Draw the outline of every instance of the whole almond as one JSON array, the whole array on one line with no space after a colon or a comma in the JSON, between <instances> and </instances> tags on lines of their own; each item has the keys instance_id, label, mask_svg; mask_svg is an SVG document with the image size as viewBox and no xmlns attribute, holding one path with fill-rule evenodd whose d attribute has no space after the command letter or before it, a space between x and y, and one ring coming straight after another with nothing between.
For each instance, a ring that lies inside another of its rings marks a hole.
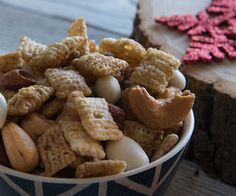
<instances>
[{"instance_id":1,"label":"whole almond","mask_svg":"<svg viewBox=\"0 0 236 196\"><path fill-rule=\"evenodd\" d=\"M8 123L3 127L2 132L1 132L4 144L11 166L15 169L19 171L25 172L29 172L33 170L37 165L39 161L39 157L38 150L35 144L28 134L22 129L17 125L14 123Z\"/></svg>"}]
</instances>

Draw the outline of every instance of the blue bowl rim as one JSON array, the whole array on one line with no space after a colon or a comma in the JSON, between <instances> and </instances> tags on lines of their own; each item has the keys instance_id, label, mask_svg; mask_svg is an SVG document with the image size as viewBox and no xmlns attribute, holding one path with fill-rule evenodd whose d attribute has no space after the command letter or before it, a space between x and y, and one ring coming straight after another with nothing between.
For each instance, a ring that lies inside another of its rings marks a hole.
<instances>
[{"instance_id":1,"label":"blue bowl rim","mask_svg":"<svg viewBox=\"0 0 236 196\"><path fill-rule=\"evenodd\" d=\"M121 178L127 177L143 172L159 165L160 165L174 156L182 149L184 148L189 141L193 132L194 126L194 115L192 109L189 114L187 116L184 122L183 128L183 132L182 136L176 146L166 154L159 159L150 163L147 165L128 171L125 172L121 174L108 176L100 177L79 179L77 178L63 178L47 177L39 176L22 172L0 165L0 172L20 178L33 181L60 184L88 184L97 183L114 180L117 180Z\"/></svg>"}]
</instances>

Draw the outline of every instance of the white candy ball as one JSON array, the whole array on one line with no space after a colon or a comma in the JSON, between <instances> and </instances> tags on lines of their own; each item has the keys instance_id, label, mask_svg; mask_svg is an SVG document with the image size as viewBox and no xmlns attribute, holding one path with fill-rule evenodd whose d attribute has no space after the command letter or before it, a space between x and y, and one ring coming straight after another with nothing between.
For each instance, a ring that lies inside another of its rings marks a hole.
<instances>
[{"instance_id":1,"label":"white candy ball","mask_svg":"<svg viewBox=\"0 0 236 196\"><path fill-rule=\"evenodd\" d=\"M181 90L183 90L185 88L186 84L186 80L183 74L178 70L177 69L175 73L169 82L169 85L172 86L179 88Z\"/></svg>"},{"instance_id":2,"label":"white candy ball","mask_svg":"<svg viewBox=\"0 0 236 196\"><path fill-rule=\"evenodd\" d=\"M108 159L117 160L121 160L126 161L127 165L127 166L126 170L130 170L149 164L149 159L145 152L144 151L140 146L139 144L138 144L132 139L128 137L124 136L121 140L115 141L110 141L107 143L106 150L106 154Z\"/></svg>"},{"instance_id":3,"label":"white candy ball","mask_svg":"<svg viewBox=\"0 0 236 196\"><path fill-rule=\"evenodd\" d=\"M5 123L7 116L7 104L5 99L1 93L0 94L0 129L2 128Z\"/></svg>"},{"instance_id":4,"label":"white candy ball","mask_svg":"<svg viewBox=\"0 0 236 196\"><path fill-rule=\"evenodd\" d=\"M120 85L118 81L115 77L108 75L110 76L105 76L98 79L95 84L95 91L96 95L100 97L105 98L107 102L111 103L115 103L120 99L121 95L121 90Z\"/></svg>"}]
</instances>

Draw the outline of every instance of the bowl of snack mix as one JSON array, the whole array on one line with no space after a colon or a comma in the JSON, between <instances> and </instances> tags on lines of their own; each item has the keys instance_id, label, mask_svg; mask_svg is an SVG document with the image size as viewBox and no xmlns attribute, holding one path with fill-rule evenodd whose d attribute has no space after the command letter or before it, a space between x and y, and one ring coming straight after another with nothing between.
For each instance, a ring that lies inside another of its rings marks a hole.
<instances>
[{"instance_id":1,"label":"bowl of snack mix","mask_svg":"<svg viewBox=\"0 0 236 196\"><path fill-rule=\"evenodd\" d=\"M175 173L193 132L194 120L192 109L196 95L185 89L186 80L178 69L181 65L180 61L170 54L153 48L146 49L134 40L126 38L104 38L99 45L87 37L87 28L82 16L72 24L68 31L68 36L60 41L47 45L39 43L25 36L20 41L19 49L13 53L0 55L0 127L1 131L0 146L0 178L1 194L6 195L132 195L155 195L163 193Z\"/></svg>"}]
</instances>

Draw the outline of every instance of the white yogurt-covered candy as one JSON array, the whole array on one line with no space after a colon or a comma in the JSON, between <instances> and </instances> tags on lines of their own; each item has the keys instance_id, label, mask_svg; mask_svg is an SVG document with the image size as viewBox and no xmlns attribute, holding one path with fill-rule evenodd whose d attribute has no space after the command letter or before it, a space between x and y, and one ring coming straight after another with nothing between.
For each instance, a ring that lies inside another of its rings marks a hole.
<instances>
[{"instance_id":1,"label":"white yogurt-covered candy","mask_svg":"<svg viewBox=\"0 0 236 196\"><path fill-rule=\"evenodd\" d=\"M126 161L127 165L126 170L130 170L135 169L142 166L149 164L149 159L145 152L144 151L140 146L139 144L138 144L132 139L128 137L124 136L121 140L115 141L109 141L106 147L106 154L108 159L117 160L122 160Z\"/></svg>"},{"instance_id":2,"label":"white yogurt-covered candy","mask_svg":"<svg viewBox=\"0 0 236 196\"><path fill-rule=\"evenodd\" d=\"M0 94L0 129L2 128L5 123L7 115L7 104L5 99L1 93Z\"/></svg>"},{"instance_id":3,"label":"white yogurt-covered candy","mask_svg":"<svg viewBox=\"0 0 236 196\"><path fill-rule=\"evenodd\" d=\"M110 76L105 76L98 79L95 84L95 91L96 95L100 97L105 98L107 102L111 103L115 103L120 99L121 95L121 90L120 85L118 81L115 77L108 75Z\"/></svg>"},{"instance_id":4,"label":"white yogurt-covered candy","mask_svg":"<svg viewBox=\"0 0 236 196\"><path fill-rule=\"evenodd\" d=\"M185 88L186 84L186 80L184 75L178 70L177 69L175 73L169 82L169 85L172 86L179 88L181 90L183 90Z\"/></svg>"}]
</instances>

